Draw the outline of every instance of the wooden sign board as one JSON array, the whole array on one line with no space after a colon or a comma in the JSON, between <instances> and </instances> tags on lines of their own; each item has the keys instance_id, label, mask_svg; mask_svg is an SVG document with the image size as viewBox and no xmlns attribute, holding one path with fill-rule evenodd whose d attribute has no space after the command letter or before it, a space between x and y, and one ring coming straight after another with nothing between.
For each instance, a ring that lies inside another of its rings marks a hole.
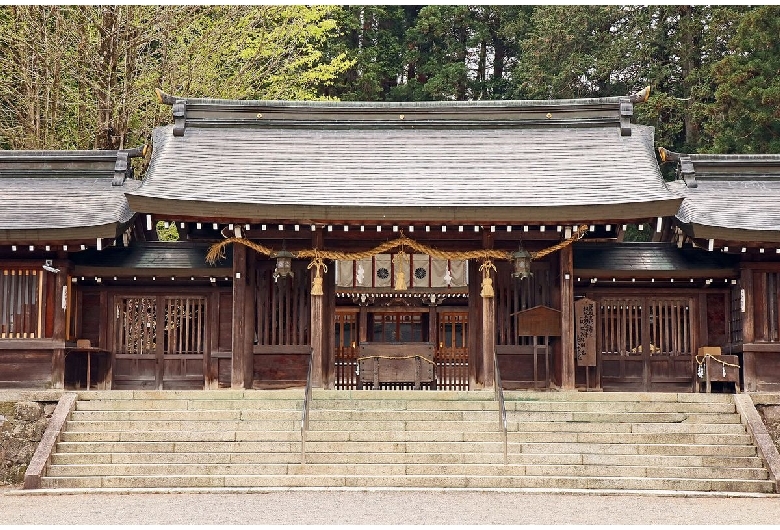
<instances>
[{"instance_id":1,"label":"wooden sign board","mask_svg":"<svg viewBox=\"0 0 780 530\"><path fill-rule=\"evenodd\" d=\"M561 336L561 311L545 306L537 306L533 308L513 313L517 320L516 323L517 332L519 336Z\"/></svg>"},{"instance_id":2,"label":"wooden sign board","mask_svg":"<svg viewBox=\"0 0 780 530\"><path fill-rule=\"evenodd\" d=\"M578 366L596 366L596 306L595 301L587 298L583 298L575 302L575 353Z\"/></svg>"}]
</instances>

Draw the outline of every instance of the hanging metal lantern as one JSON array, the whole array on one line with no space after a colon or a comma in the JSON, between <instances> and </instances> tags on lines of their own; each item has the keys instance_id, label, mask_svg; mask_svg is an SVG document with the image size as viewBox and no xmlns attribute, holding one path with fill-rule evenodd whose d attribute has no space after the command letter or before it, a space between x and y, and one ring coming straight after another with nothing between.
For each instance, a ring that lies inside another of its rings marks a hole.
<instances>
[{"instance_id":1,"label":"hanging metal lantern","mask_svg":"<svg viewBox=\"0 0 780 530\"><path fill-rule=\"evenodd\" d=\"M512 258L514 267L512 278L523 279L531 276L531 254L520 246L519 250L512 254Z\"/></svg>"},{"instance_id":2,"label":"hanging metal lantern","mask_svg":"<svg viewBox=\"0 0 780 530\"><path fill-rule=\"evenodd\" d=\"M276 252L274 256L277 261L275 270L273 274L274 281L278 281L279 277L290 277L294 276L292 269L292 264L293 254L288 251L283 249L283 250Z\"/></svg>"}]
</instances>

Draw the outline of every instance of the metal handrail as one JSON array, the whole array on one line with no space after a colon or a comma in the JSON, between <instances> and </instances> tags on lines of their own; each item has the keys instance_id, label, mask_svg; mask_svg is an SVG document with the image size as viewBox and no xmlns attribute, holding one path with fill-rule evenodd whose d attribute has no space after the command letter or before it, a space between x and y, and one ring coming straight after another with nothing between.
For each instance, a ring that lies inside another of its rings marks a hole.
<instances>
[{"instance_id":1,"label":"metal handrail","mask_svg":"<svg viewBox=\"0 0 780 530\"><path fill-rule=\"evenodd\" d=\"M313 354L310 355L307 378L302 409L301 432L301 463L305 465L305 449L306 433L309 427L309 413L311 401L312 389L311 381L313 364Z\"/></svg>"},{"instance_id":2,"label":"metal handrail","mask_svg":"<svg viewBox=\"0 0 780 530\"><path fill-rule=\"evenodd\" d=\"M504 464L507 465L508 461L508 452L507 447L508 443L507 438L507 420L503 389L500 373L497 360L497 356L494 352L494 367L495 389L495 397L499 404L499 422L502 429L503 435Z\"/></svg>"}]
</instances>

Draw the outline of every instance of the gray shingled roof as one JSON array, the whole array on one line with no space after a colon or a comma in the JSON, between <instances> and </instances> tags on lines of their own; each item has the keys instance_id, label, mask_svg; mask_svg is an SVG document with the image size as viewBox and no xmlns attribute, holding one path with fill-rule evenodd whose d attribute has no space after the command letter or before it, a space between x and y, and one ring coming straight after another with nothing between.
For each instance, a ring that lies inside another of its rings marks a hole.
<instances>
[{"instance_id":1,"label":"gray shingled roof","mask_svg":"<svg viewBox=\"0 0 780 530\"><path fill-rule=\"evenodd\" d=\"M76 275L97 276L164 276L168 275L183 276L222 276L232 274L232 253L226 253L225 259L219 261L218 267L207 265L206 256L209 246L203 244L199 245L186 242L148 242L127 247L113 247L100 251L88 250L74 254L71 258L74 262Z\"/></svg>"},{"instance_id":2,"label":"gray shingled roof","mask_svg":"<svg viewBox=\"0 0 780 530\"><path fill-rule=\"evenodd\" d=\"M690 236L697 238L732 240L748 242L780 242L780 155L685 155L674 153L675 158L680 157L680 175L683 179L670 183L669 187L685 198L676 216Z\"/></svg>"},{"instance_id":3,"label":"gray shingled roof","mask_svg":"<svg viewBox=\"0 0 780 530\"><path fill-rule=\"evenodd\" d=\"M120 226L128 222L133 214L124 195L125 191L137 189L141 182L119 178L116 185L112 185L117 169L117 151L0 151L0 242L15 243L51 242L116 237Z\"/></svg>"},{"instance_id":4,"label":"gray shingled roof","mask_svg":"<svg viewBox=\"0 0 780 530\"><path fill-rule=\"evenodd\" d=\"M127 195L131 205L137 211L199 217L212 215L237 219L298 219L358 221L404 220L439 221L475 220L516 222L627 219L674 214L681 200L666 188L654 157L653 128L633 125L630 136L621 135L618 112L613 109L602 124L592 109L578 117L565 115L551 123L521 114L522 104L489 107L493 119L477 120L481 106L439 104L422 109L439 113L424 120L414 115L421 107L407 107L404 120L388 121L386 106L368 106L361 112L382 114L373 121L339 115L338 103L320 107L312 105L285 108L286 116L262 121L239 118L227 110L222 121L213 114L187 120L185 131L171 126L154 130L154 154L143 186ZM552 113L554 105L536 105L528 111ZM351 114L362 108L352 104L341 109ZM502 112L520 113L504 120ZM317 110L316 120L308 115Z\"/></svg>"},{"instance_id":5,"label":"gray shingled roof","mask_svg":"<svg viewBox=\"0 0 780 530\"><path fill-rule=\"evenodd\" d=\"M573 250L574 272L582 275L646 278L690 278L695 277L708 278L737 277L738 271L739 257L721 252L710 252L688 246L680 248L670 243L596 243L585 242L575 244Z\"/></svg>"}]
</instances>

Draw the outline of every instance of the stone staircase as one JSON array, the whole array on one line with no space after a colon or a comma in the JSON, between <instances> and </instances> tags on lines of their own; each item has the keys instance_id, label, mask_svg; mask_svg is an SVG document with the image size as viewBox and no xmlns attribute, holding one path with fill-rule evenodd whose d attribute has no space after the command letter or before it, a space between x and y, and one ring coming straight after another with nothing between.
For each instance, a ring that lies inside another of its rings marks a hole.
<instances>
[{"instance_id":1,"label":"stone staircase","mask_svg":"<svg viewBox=\"0 0 780 530\"><path fill-rule=\"evenodd\" d=\"M275 487L514 488L585 490L640 490L772 493L775 487L739 417L731 394L698 394L543 392L506 391L508 426L508 463L504 464L503 441L497 404L491 392L338 391L314 390L303 464L300 429L303 391L299 390L221 390L217 391L132 391L82 392L52 456L51 464L42 480L42 488L271 488Z\"/></svg>"}]
</instances>

